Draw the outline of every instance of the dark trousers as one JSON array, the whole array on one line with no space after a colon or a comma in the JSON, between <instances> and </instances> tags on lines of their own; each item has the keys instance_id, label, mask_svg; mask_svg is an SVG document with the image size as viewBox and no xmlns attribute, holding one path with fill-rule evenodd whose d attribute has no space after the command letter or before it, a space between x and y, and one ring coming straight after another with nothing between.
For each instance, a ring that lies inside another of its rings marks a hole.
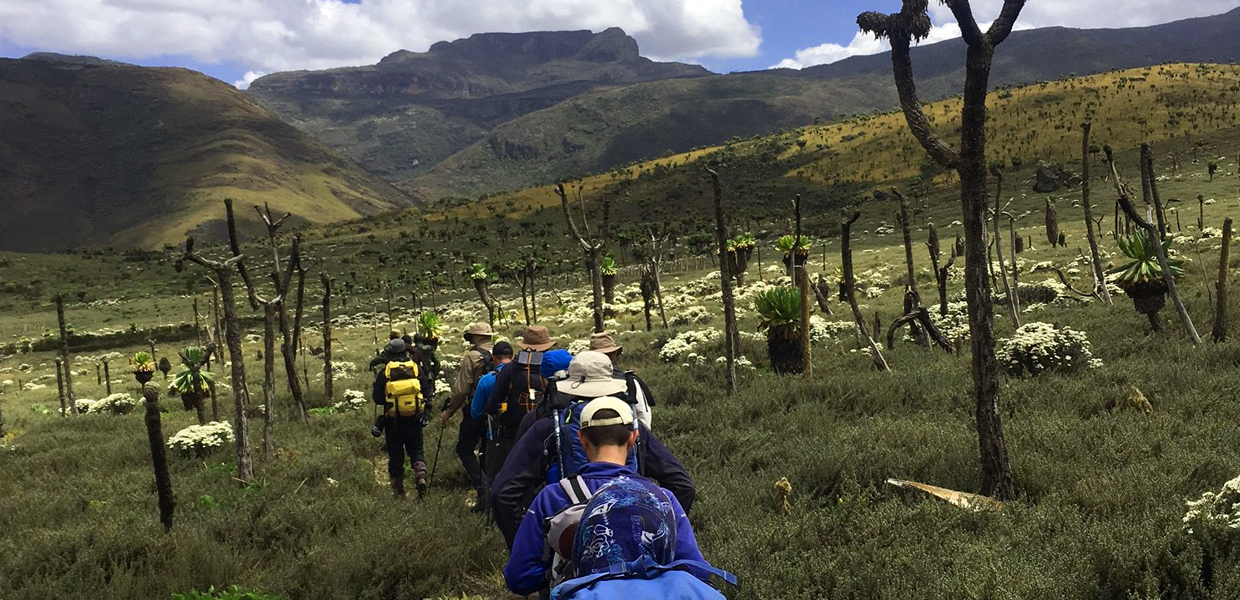
<instances>
[{"instance_id":1,"label":"dark trousers","mask_svg":"<svg viewBox=\"0 0 1240 600\"><path fill-rule=\"evenodd\" d=\"M425 474L426 468L423 441L423 424L419 418L402 418L398 417L390 419L385 431L387 449L389 457L388 472L393 481L403 480L406 452L411 458L416 476Z\"/></svg>"},{"instance_id":2,"label":"dark trousers","mask_svg":"<svg viewBox=\"0 0 1240 600\"><path fill-rule=\"evenodd\" d=\"M487 428L485 420L474 419L466 413L462 420L455 449L464 469L469 477L472 486L476 489L483 489L484 485L481 471L481 467L475 452L478 447L485 442Z\"/></svg>"},{"instance_id":3,"label":"dark trousers","mask_svg":"<svg viewBox=\"0 0 1240 600\"><path fill-rule=\"evenodd\" d=\"M485 471L488 481L493 481L495 477L502 469L505 462L515 443L515 429L500 427L495 438L486 442L486 449L484 453L485 463Z\"/></svg>"}]
</instances>

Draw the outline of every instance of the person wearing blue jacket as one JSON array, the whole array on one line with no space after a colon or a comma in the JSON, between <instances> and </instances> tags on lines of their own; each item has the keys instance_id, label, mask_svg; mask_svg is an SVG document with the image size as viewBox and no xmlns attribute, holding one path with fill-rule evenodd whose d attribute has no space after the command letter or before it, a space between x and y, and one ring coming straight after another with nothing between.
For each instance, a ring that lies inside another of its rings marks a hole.
<instances>
[{"instance_id":1,"label":"person wearing blue jacket","mask_svg":"<svg viewBox=\"0 0 1240 600\"><path fill-rule=\"evenodd\" d=\"M579 436L589 462L577 472L590 494L611 482L624 478L641 478L626 463L639 433L633 427L633 411L625 401L612 397L602 397L590 401L583 410ZM528 595L546 589L550 581L548 574L552 564L551 549L562 553L565 549L549 547L546 528L547 522L573 504L564 485L548 485L536 497L521 521L514 540L509 558L503 572L507 587L515 594ZM675 559L706 562L699 549L685 510L671 491L660 488L670 502L675 519Z\"/></svg>"},{"instance_id":2,"label":"person wearing blue jacket","mask_svg":"<svg viewBox=\"0 0 1240 600\"><path fill-rule=\"evenodd\" d=\"M526 416L516 442L499 472L492 477L491 500L495 521L511 551L519 527L538 490L547 482L547 474L551 466L550 457L556 455L552 447L555 443L556 426L550 412L539 410ZM671 492L686 512L691 510L695 497L695 486L685 467L651 430L639 422L638 429L637 461L641 468L641 475L652 479ZM611 363L605 356L594 356L601 361L591 361L594 372L590 373L591 387L598 386L597 390L584 388L578 382L560 382L559 393L585 399L623 394L627 386L624 381L613 379ZM584 355L597 353L583 352L573 359L575 363Z\"/></svg>"}]
</instances>

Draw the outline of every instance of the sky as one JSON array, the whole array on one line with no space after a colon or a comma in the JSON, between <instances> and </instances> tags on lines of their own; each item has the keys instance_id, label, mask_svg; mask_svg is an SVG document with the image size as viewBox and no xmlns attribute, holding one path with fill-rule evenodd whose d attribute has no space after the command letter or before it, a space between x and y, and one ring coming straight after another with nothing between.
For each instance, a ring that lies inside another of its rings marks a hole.
<instances>
[{"instance_id":1,"label":"sky","mask_svg":"<svg viewBox=\"0 0 1240 600\"><path fill-rule=\"evenodd\" d=\"M480 32L622 28L637 39L643 55L654 59L698 63L715 72L758 70L774 67L801 68L886 50L885 44L857 31L856 14L869 10L893 12L899 9L899 0L0 0L0 57L15 58L37 51L85 54L149 66L180 66L194 69L243 88L260 75L278 71L372 64L395 50L425 51L435 41L456 39ZM1028 0L1017 28L1064 26L1092 28L1151 25L1191 17L1218 14L1240 6L1240 0L1124 0L1118 13L1116 0ZM932 42L958 37L959 31L950 12L936 0L931 0ZM1003 0L972 0L977 21L986 24L996 16Z\"/></svg>"}]
</instances>

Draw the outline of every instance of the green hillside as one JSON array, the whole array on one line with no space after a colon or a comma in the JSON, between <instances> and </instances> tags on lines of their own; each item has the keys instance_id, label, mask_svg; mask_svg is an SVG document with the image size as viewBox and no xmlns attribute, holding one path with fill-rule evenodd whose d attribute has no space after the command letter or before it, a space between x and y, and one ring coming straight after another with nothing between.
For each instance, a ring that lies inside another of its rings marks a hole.
<instances>
[{"instance_id":1,"label":"green hillside","mask_svg":"<svg viewBox=\"0 0 1240 600\"><path fill-rule=\"evenodd\" d=\"M269 202L274 210L291 211L301 223L328 223L411 205L412 199L278 118L227 84L192 71L113 64L85 64L41 58L37 60L0 60L0 185L0 206L7 218L0 220L0 249L47 251L81 246L154 247L182 241L190 232L215 238L220 232L219 200L234 197L240 206ZM248 229L256 216L248 208L239 214Z\"/></svg>"}]
</instances>

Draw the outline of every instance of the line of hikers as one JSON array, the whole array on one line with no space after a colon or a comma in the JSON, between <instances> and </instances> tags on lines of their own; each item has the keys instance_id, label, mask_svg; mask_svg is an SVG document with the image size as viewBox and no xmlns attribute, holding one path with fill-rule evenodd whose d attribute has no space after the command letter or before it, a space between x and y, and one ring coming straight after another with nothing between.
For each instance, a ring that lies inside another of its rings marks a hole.
<instances>
[{"instance_id":1,"label":"line of hikers","mask_svg":"<svg viewBox=\"0 0 1240 600\"><path fill-rule=\"evenodd\" d=\"M682 463L650 430L654 396L637 374L619 368L622 349L608 332L593 334L587 350L574 355L556 346L545 326L529 325L514 348L509 342L493 342L495 334L488 323L474 323L462 333L470 348L465 352L439 419L445 428L458 410L463 414L455 450L479 498L472 511L489 514L503 535L510 555L503 572L508 588L517 595L579 600L613 598L636 594L648 597L698 599L723 597L706 582L713 574L734 585L736 578L707 564L699 550L686 514L693 504L696 488ZM434 341L407 337L394 330L390 342L370 366L378 368L371 398L385 407L371 433L386 436L392 490L397 497L404 497L405 454L409 453L419 497L428 487L422 431L427 424L434 391Z\"/></svg>"}]
</instances>

